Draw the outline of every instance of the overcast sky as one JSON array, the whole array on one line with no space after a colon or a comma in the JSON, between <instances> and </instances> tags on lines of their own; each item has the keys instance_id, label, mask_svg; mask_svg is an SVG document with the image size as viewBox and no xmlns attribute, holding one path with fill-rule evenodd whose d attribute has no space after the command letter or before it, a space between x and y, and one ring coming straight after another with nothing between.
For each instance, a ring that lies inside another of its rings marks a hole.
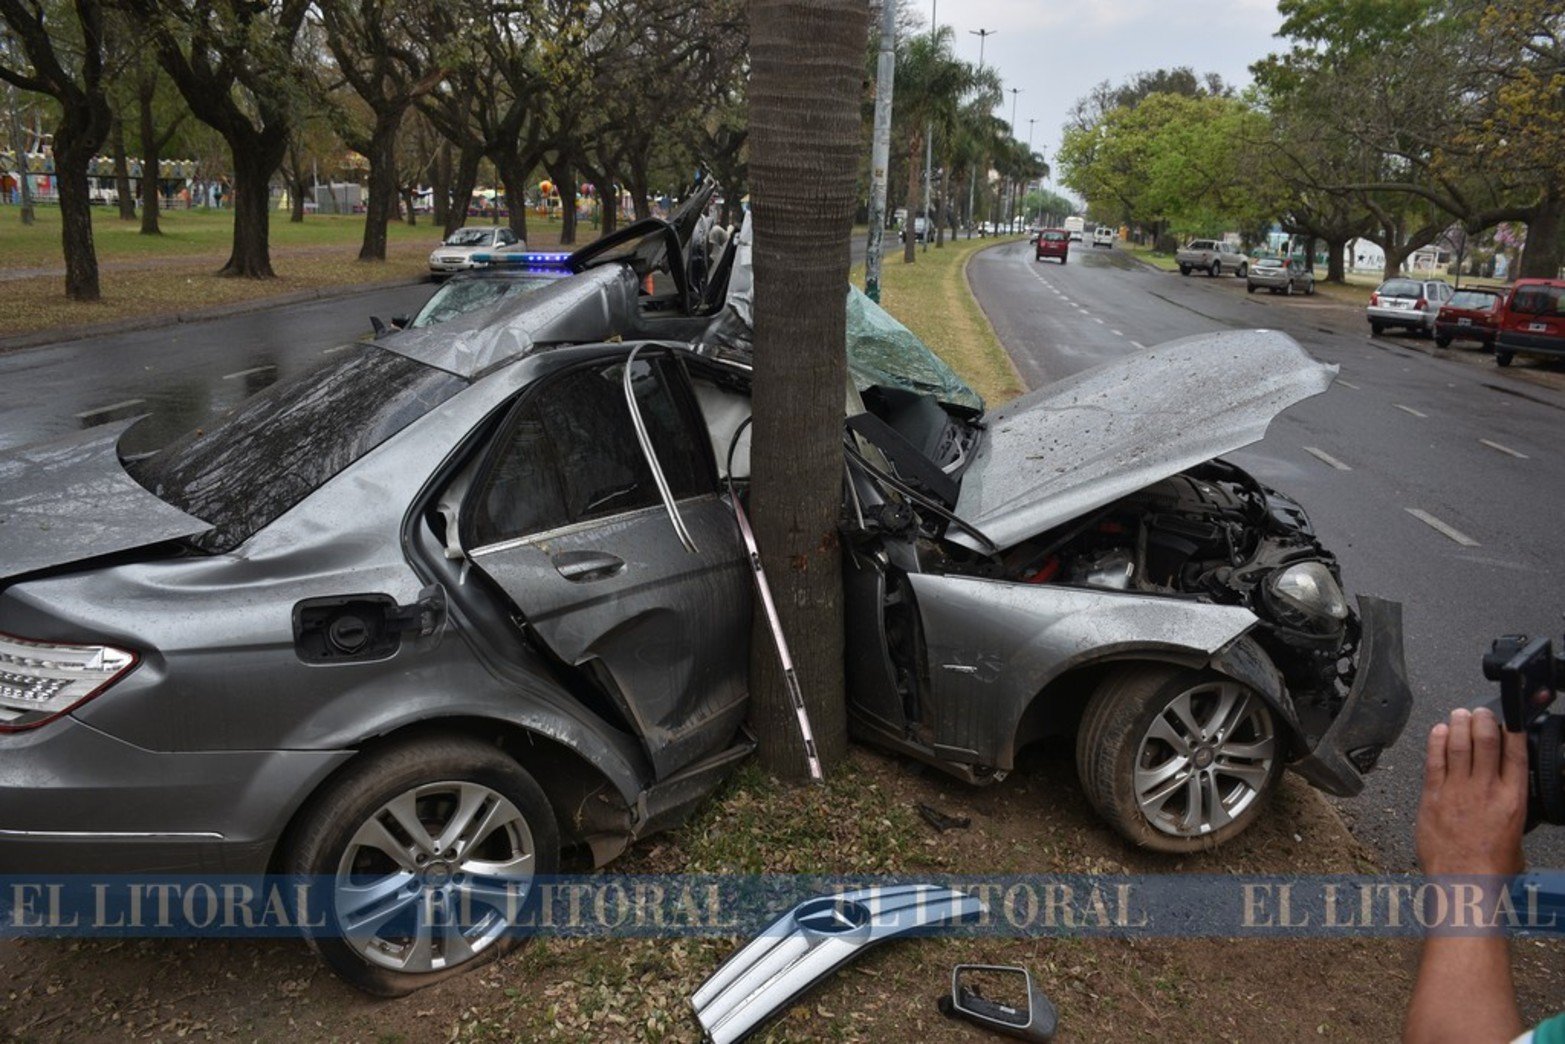
<instances>
[{"instance_id":1,"label":"overcast sky","mask_svg":"<svg viewBox=\"0 0 1565 1044\"><path fill-rule=\"evenodd\" d=\"M1272 0L937 0L935 18L954 29L957 57L977 63L980 38L968 33L983 28L998 31L984 43L984 65L998 69L1006 89L1021 88L1016 100L1017 135L1025 141L1033 118L1032 143L1053 166L1064 122L1073 103L1104 78L1116 84L1138 71L1187 65L1199 73L1218 72L1227 83L1248 84L1247 66L1283 44L1273 36L1282 21ZM930 0L911 0L927 21L930 17ZM1011 94L998 115L1011 121ZM1051 177L1050 188L1061 189Z\"/></svg>"}]
</instances>

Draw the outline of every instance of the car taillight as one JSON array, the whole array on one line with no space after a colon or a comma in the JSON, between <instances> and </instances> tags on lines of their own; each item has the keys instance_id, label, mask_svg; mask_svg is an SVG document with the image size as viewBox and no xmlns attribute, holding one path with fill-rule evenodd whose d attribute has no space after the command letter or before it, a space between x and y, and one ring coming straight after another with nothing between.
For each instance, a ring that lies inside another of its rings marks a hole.
<instances>
[{"instance_id":1,"label":"car taillight","mask_svg":"<svg viewBox=\"0 0 1565 1044\"><path fill-rule=\"evenodd\" d=\"M1369 302L1371 306L1377 306L1380 302L1378 292L1372 292Z\"/></svg>"},{"instance_id":2,"label":"car taillight","mask_svg":"<svg viewBox=\"0 0 1565 1044\"><path fill-rule=\"evenodd\" d=\"M1426 310L1428 303L1426 298L1420 297L1415 304L1415 309L1421 311Z\"/></svg>"},{"instance_id":3,"label":"car taillight","mask_svg":"<svg viewBox=\"0 0 1565 1044\"><path fill-rule=\"evenodd\" d=\"M134 652L108 646L37 642L0 633L0 732L17 731L42 725L66 713L100 693L130 671L138 663Z\"/></svg>"}]
</instances>

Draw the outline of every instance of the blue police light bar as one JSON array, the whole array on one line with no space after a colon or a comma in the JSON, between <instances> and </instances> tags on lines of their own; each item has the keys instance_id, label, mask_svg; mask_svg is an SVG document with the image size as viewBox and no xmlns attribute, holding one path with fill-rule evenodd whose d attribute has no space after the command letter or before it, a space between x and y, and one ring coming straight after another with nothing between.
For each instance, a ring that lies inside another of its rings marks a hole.
<instances>
[{"instance_id":1,"label":"blue police light bar","mask_svg":"<svg viewBox=\"0 0 1565 1044\"><path fill-rule=\"evenodd\" d=\"M475 253L472 257L473 262L496 266L564 269L571 254L566 252L507 251L491 253Z\"/></svg>"}]
</instances>

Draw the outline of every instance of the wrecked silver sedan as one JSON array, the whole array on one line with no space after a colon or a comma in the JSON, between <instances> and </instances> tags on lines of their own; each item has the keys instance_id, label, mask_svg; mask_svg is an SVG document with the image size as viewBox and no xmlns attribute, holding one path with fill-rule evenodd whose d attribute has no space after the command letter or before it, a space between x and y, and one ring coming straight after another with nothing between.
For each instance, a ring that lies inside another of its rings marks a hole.
<instances>
[{"instance_id":1,"label":"wrecked silver sedan","mask_svg":"<svg viewBox=\"0 0 1565 1044\"><path fill-rule=\"evenodd\" d=\"M291 873L333 880L333 923L311 940L337 973L372 993L402 994L493 956L515 941L516 896L572 852L601 865L637 838L677 822L745 757L750 572L727 489L748 479L747 237L740 235L700 282L683 263L684 218L638 223L572 257L573 275L487 311L354 347L149 456L122 460L114 427L0 457L0 864L13 872ZM1300 506L1216 457L1260 438L1274 414L1327 386L1333 373L1277 333L1230 333L1179 341L1052 386L992 414L941 362L879 310L854 297L845 501L851 717L858 734L979 784L1003 780L1021 746L1046 736L1075 736L1083 786L1102 815L1136 843L1173 852L1218 844L1252 822L1285 766L1333 794L1352 794L1409 714L1397 606L1362 597L1355 612Z\"/></svg>"}]
</instances>

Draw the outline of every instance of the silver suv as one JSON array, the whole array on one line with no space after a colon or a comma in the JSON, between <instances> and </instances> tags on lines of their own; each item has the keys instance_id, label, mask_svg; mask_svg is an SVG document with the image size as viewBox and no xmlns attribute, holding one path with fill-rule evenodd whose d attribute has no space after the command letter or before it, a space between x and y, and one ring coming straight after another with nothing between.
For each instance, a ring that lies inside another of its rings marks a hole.
<instances>
[{"instance_id":1,"label":"silver suv","mask_svg":"<svg viewBox=\"0 0 1565 1044\"><path fill-rule=\"evenodd\" d=\"M1402 327L1432 337L1436 319L1441 307L1453 294L1453 287L1442 281L1398 277L1383 282L1371 296L1366 312L1372 335L1377 336L1389 327Z\"/></svg>"},{"instance_id":2,"label":"silver suv","mask_svg":"<svg viewBox=\"0 0 1565 1044\"><path fill-rule=\"evenodd\" d=\"M1221 276L1226 272L1232 272L1242 279L1248 275L1248 257L1231 243L1219 240L1199 239L1192 241L1176 253L1176 260L1181 274L1187 276L1194 270L1204 272L1213 277Z\"/></svg>"}]
</instances>

